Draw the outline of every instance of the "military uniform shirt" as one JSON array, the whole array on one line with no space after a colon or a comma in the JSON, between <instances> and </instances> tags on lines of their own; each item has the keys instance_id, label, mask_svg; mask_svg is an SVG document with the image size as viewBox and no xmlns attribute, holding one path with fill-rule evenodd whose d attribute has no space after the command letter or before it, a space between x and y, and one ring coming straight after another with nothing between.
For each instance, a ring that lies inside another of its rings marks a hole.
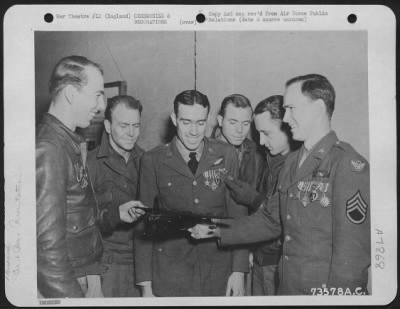
<instances>
[{"instance_id":1,"label":"military uniform shirt","mask_svg":"<svg viewBox=\"0 0 400 309\"><path fill-rule=\"evenodd\" d=\"M265 202L263 207L252 216L238 220L232 224L232 229L221 229L221 244L234 244L266 240L278 236L281 231L281 222L283 229L283 255L279 264L280 280L279 293L284 295L313 294L313 289L324 288L332 295L347 291L354 293L366 293L370 261L370 246L369 167L368 162L355 151L349 144L339 141L332 130L314 146L300 168L298 164L301 154L299 150L290 154L280 174L278 189L278 193Z\"/></svg>"},{"instance_id":2,"label":"military uniform shirt","mask_svg":"<svg viewBox=\"0 0 400 309\"><path fill-rule=\"evenodd\" d=\"M236 178L238 170L238 163L236 154L233 147L218 141L204 138L204 148L195 174L193 174L177 148L175 137L171 143L159 146L143 155L140 176L140 199L145 205L152 206L154 197L158 196L161 209L188 211L204 215L225 216L237 217L246 215L247 211L245 207L236 204L230 197L229 190L225 187L224 180L229 175ZM151 281L153 293L157 296L225 296L227 281L232 272L248 272L248 251L244 249L220 249L215 239L205 240L195 240L191 238L189 232L183 232L175 237L166 237L162 239L144 239L140 233L135 234L135 251L136 283Z\"/></svg>"}]
</instances>

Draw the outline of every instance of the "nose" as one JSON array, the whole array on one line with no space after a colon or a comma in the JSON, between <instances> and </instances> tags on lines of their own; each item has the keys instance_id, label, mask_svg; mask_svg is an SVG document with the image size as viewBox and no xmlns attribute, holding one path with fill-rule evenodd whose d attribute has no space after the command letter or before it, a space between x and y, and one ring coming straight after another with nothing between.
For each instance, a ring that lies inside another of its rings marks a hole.
<instances>
[{"instance_id":1,"label":"nose","mask_svg":"<svg viewBox=\"0 0 400 309\"><path fill-rule=\"evenodd\" d=\"M135 128L131 126L130 125L128 133L130 137L131 136L134 136L135 130Z\"/></svg>"},{"instance_id":2,"label":"nose","mask_svg":"<svg viewBox=\"0 0 400 309\"><path fill-rule=\"evenodd\" d=\"M191 134L189 135L196 136L197 134L197 130L198 132L197 127L197 125L195 124L191 124L189 133Z\"/></svg>"},{"instance_id":3,"label":"nose","mask_svg":"<svg viewBox=\"0 0 400 309\"><path fill-rule=\"evenodd\" d=\"M102 97L99 100L98 107L99 111L104 111L106 107L105 100L104 101L104 96L100 96Z\"/></svg>"},{"instance_id":4,"label":"nose","mask_svg":"<svg viewBox=\"0 0 400 309\"><path fill-rule=\"evenodd\" d=\"M286 109L284 114L283 121L283 122L288 123L289 121L289 113L288 109Z\"/></svg>"},{"instance_id":5,"label":"nose","mask_svg":"<svg viewBox=\"0 0 400 309\"><path fill-rule=\"evenodd\" d=\"M266 146L266 138L262 135L264 134L260 134L260 145L262 146Z\"/></svg>"},{"instance_id":6,"label":"nose","mask_svg":"<svg viewBox=\"0 0 400 309\"><path fill-rule=\"evenodd\" d=\"M236 127L236 132L240 134L244 133L243 132L243 125L242 124L238 124Z\"/></svg>"}]
</instances>

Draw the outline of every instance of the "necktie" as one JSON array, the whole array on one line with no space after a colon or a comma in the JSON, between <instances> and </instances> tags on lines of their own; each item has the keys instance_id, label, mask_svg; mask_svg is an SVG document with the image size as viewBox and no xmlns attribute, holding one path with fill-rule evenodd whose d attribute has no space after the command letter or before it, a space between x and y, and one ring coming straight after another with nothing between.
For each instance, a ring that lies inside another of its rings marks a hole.
<instances>
[{"instance_id":1,"label":"necktie","mask_svg":"<svg viewBox=\"0 0 400 309\"><path fill-rule=\"evenodd\" d=\"M196 156L196 152L190 152L189 155L190 160L188 161L188 165L193 174L195 174L198 166L198 162Z\"/></svg>"}]
</instances>

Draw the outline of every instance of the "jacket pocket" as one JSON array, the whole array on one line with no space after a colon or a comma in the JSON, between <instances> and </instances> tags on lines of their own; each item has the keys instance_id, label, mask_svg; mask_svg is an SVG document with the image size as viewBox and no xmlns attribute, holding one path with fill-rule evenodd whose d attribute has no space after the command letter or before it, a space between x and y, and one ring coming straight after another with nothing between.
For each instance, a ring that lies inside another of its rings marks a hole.
<instances>
[{"instance_id":1,"label":"jacket pocket","mask_svg":"<svg viewBox=\"0 0 400 309\"><path fill-rule=\"evenodd\" d=\"M101 246L101 241L98 229L97 228L95 219L92 210L82 212L70 213L67 216L67 243L69 256L74 266L79 264L84 259L90 259L92 256L97 254Z\"/></svg>"},{"instance_id":2,"label":"jacket pocket","mask_svg":"<svg viewBox=\"0 0 400 309\"><path fill-rule=\"evenodd\" d=\"M154 245L154 249L158 254L158 255L171 257L169 258L183 259L187 256L192 249L192 246L189 244L187 239L183 238L178 238L180 239L175 239L169 240L162 242L156 242Z\"/></svg>"}]
</instances>

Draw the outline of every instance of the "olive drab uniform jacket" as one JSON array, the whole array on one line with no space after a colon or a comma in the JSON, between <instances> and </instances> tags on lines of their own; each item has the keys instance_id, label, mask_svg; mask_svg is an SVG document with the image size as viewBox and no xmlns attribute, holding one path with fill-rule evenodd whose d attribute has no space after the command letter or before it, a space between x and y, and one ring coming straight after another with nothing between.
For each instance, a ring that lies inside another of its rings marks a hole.
<instances>
[{"instance_id":1,"label":"olive drab uniform jacket","mask_svg":"<svg viewBox=\"0 0 400 309\"><path fill-rule=\"evenodd\" d=\"M369 163L348 144L338 140L336 134L332 131L316 144L299 169L298 164L301 154L299 150L290 154L282 169L278 184L278 193L265 202L263 207L251 217L243 218L232 224L232 228L221 230L221 245L261 241L276 237L281 231L281 221L284 235L282 257L279 264L280 278L279 293L285 295L312 294L321 289L324 293L335 294L351 293L356 294L366 293L370 260L370 203Z\"/></svg>"},{"instance_id":2,"label":"olive drab uniform jacket","mask_svg":"<svg viewBox=\"0 0 400 309\"><path fill-rule=\"evenodd\" d=\"M122 156L115 151L110 144L108 135L105 131L102 137L101 144L89 153L88 158L88 166L91 178L100 210L103 212L103 218L107 217L111 220L102 220L108 223L99 226L102 233L104 250L101 261L106 264L119 264L123 265L132 264L134 255L133 246L133 234L134 224L125 223L120 220L119 206L131 200L137 200L140 161L144 152L136 143L132 151L127 164Z\"/></svg>"},{"instance_id":3,"label":"olive drab uniform jacket","mask_svg":"<svg viewBox=\"0 0 400 309\"><path fill-rule=\"evenodd\" d=\"M247 214L247 208L236 204L230 197L229 190L225 187L224 180L228 175L236 178L238 170L238 163L236 153L232 147L224 143L204 137L204 147L195 176L191 171L177 149L175 137L171 143L159 146L143 155L140 176L140 199L145 205L152 206L154 197L158 196L161 209L188 211L199 214L206 215L239 217ZM135 233L135 254L136 282L152 281L153 294L157 296L202 296L225 295L226 288L228 279L232 272L248 272L248 251L244 249L223 249L219 248L215 239L203 240L194 240L186 230L171 236L149 239L143 238L140 232Z\"/></svg>"}]
</instances>

